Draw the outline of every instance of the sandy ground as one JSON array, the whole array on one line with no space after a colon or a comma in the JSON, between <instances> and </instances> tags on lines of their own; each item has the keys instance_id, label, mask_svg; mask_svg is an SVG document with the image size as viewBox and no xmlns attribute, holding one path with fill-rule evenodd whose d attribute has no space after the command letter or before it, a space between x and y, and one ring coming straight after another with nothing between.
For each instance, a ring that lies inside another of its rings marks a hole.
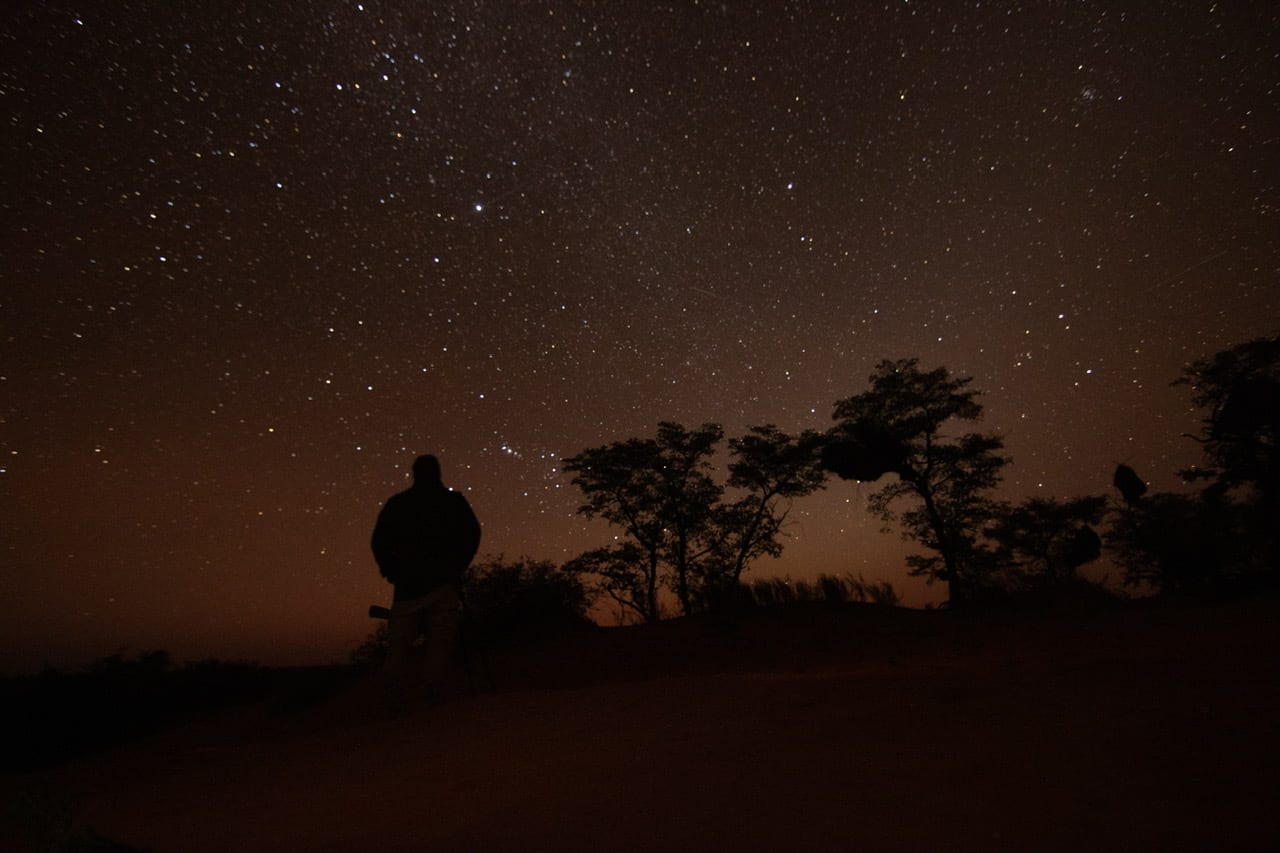
<instances>
[{"instance_id":1,"label":"sandy ground","mask_svg":"<svg viewBox=\"0 0 1280 853\"><path fill-rule=\"evenodd\" d=\"M975 617L953 614L822 607L758 613L732 624L680 623L603 632L490 660L498 690L389 718L367 682L306 710L242 709L53 770L4 779L9 798L42 784L75 804L81 820L103 836L150 851L571 850L1280 850L1280 653L1274 599L1234 604Z\"/></svg>"}]
</instances>

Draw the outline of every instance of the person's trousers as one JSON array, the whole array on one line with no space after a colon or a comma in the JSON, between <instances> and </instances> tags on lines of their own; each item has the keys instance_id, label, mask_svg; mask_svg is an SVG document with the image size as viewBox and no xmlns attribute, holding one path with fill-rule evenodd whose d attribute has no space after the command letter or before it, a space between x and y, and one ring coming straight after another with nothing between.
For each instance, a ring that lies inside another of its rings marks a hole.
<instances>
[{"instance_id":1,"label":"person's trousers","mask_svg":"<svg viewBox=\"0 0 1280 853\"><path fill-rule=\"evenodd\" d=\"M431 691L437 689L444 680L463 618L461 598L454 586L443 586L422 597L394 602L388 622L386 671L389 689L396 697L412 686L420 685ZM423 640L420 659L416 661L413 646L420 636Z\"/></svg>"}]
</instances>

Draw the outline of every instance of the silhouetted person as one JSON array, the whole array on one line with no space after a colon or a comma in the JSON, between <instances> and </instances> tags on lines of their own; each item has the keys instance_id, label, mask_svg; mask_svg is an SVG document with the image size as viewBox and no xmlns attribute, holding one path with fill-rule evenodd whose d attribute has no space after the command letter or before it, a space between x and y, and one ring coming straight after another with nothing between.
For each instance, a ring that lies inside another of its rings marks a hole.
<instances>
[{"instance_id":1,"label":"silhouetted person","mask_svg":"<svg viewBox=\"0 0 1280 853\"><path fill-rule=\"evenodd\" d=\"M411 647L420 636L424 641L423 659L419 673L428 695L434 694L443 679L462 619L461 578L478 550L481 528L465 496L443 486L438 458L424 454L413 462L413 486L388 498L379 515L372 536L372 550L382 576L394 585L393 603L388 624L388 652L386 667L390 703L397 707L414 680L411 670Z\"/></svg>"}]
</instances>

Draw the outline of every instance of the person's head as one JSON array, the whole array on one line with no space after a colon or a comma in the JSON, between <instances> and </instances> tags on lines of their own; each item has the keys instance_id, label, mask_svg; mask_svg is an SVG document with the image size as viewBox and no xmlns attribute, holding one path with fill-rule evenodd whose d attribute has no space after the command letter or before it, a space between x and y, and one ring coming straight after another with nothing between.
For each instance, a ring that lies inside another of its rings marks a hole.
<instances>
[{"instance_id":1,"label":"person's head","mask_svg":"<svg viewBox=\"0 0 1280 853\"><path fill-rule=\"evenodd\" d=\"M413 464L413 474L415 484L428 486L441 484L442 478L439 461L435 455L426 454L416 458Z\"/></svg>"}]
</instances>

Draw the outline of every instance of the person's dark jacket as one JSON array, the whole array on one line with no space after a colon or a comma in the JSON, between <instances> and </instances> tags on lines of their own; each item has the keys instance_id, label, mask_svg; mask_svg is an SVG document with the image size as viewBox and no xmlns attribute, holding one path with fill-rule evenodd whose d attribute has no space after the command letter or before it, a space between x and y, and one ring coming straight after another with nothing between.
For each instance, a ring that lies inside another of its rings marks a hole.
<instances>
[{"instance_id":1,"label":"person's dark jacket","mask_svg":"<svg viewBox=\"0 0 1280 853\"><path fill-rule=\"evenodd\" d=\"M372 538L372 550L382 575L394 585L394 601L418 598L446 584L457 584L479 548L480 526L467 500L461 493L450 490L438 484L418 484L391 497L380 511Z\"/></svg>"}]
</instances>

